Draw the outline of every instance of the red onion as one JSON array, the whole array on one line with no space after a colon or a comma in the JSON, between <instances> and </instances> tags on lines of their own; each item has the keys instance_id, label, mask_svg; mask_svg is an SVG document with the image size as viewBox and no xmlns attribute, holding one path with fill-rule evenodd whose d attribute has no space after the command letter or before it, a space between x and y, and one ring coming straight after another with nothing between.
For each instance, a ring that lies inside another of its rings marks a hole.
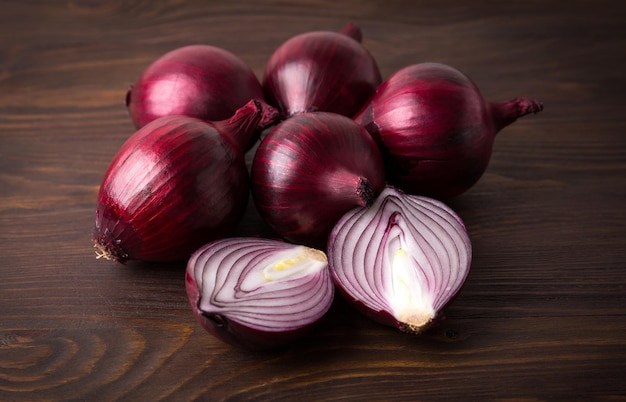
<instances>
[{"instance_id":1,"label":"red onion","mask_svg":"<svg viewBox=\"0 0 626 402\"><path fill-rule=\"evenodd\" d=\"M113 159L103 179L98 198L93 238L97 255L123 263L130 259L162 262L187 259L192 252L207 242L231 233L245 211L249 195L249 178L243 155L231 142L232 138L246 139L256 128L262 112L258 102L251 101L228 120L212 123L185 116L168 116L157 119L135 132L122 146Z\"/></svg>"},{"instance_id":2,"label":"red onion","mask_svg":"<svg viewBox=\"0 0 626 402\"><path fill-rule=\"evenodd\" d=\"M329 274L326 254L321 251L276 240L256 238L228 238L212 242L202 247L193 254L188 263L186 275L186 288L191 307L198 322L210 333L227 343L253 349L265 349L280 346L297 338L306 332L325 315L333 302L334 288Z\"/></svg>"},{"instance_id":3,"label":"red onion","mask_svg":"<svg viewBox=\"0 0 626 402\"><path fill-rule=\"evenodd\" d=\"M260 82L250 67L236 55L224 49L207 45L190 45L172 50L157 59L144 70L136 82L128 91L126 101L130 115L136 127L139 128L159 117L170 115L184 115L210 121L219 121L232 116L234 112L252 99L263 100L263 94Z\"/></svg>"},{"instance_id":4,"label":"red onion","mask_svg":"<svg viewBox=\"0 0 626 402\"><path fill-rule=\"evenodd\" d=\"M412 333L420 333L438 320L443 309L463 285L469 272L471 261L471 243L464 224L454 211L441 202L427 197L410 195L392 187L386 187L370 207L354 209L342 217L330 234L328 246L328 258L334 282L343 295L361 311L376 321Z\"/></svg>"},{"instance_id":5,"label":"red onion","mask_svg":"<svg viewBox=\"0 0 626 402\"><path fill-rule=\"evenodd\" d=\"M380 145L387 163L388 181L407 192L441 198L459 195L475 184L485 171L489 162L496 133L523 115L540 112L544 107L538 101L521 98L499 103L486 102L473 82L465 75L452 67L435 63L423 63L409 66L398 71L381 84L372 98L356 116L355 120L369 131Z\"/></svg>"},{"instance_id":6,"label":"red onion","mask_svg":"<svg viewBox=\"0 0 626 402\"><path fill-rule=\"evenodd\" d=\"M313 112L295 115L274 127L262 140L255 154L251 169L253 199L261 216L279 235L293 242L320 248L325 246L328 234L340 217L353 207L368 205L384 187L384 170L382 158L376 144L366 131L349 118L338 114L326 112Z\"/></svg>"},{"instance_id":7,"label":"red onion","mask_svg":"<svg viewBox=\"0 0 626 402\"><path fill-rule=\"evenodd\" d=\"M317 31L309 32L294 36L281 45L273 54L267 63L263 78L263 88L267 101L278 108L287 117L299 112L321 111L333 112L352 117L372 95L382 80L377 64L372 56L361 43L361 29L353 24L348 24L341 32Z\"/></svg>"}]
</instances>

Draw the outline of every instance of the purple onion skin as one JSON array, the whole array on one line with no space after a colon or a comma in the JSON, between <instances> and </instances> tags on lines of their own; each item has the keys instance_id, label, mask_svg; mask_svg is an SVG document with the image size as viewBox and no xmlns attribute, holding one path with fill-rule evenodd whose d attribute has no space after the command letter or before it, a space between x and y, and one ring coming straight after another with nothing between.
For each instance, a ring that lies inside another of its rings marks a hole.
<instances>
[{"instance_id":1,"label":"purple onion skin","mask_svg":"<svg viewBox=\"0 0 626 402\"><path fill-rule=\"evenodd\" d=\"M375 89L382 81L379 69L373 57L361 43L361 29L353 24L347 24L341 32L319 31L307 32L290 38L276 50L267 63L262 82L264 92L267 102L278 108L286 118L296 113L316 111L334 112L346 116L352 117L374 93Z\"/></svg>"},{"instance_id":2,"label":"purple onion skin","mask_svg":"<svg viewBox=\"0 0 626 402\"><path fill-rule=\"evenodd\" d=\"M236 321L228 319L222 316L209 316L204 314L198 307L200 299L200 295L198 287L192 276L187 272L185 284L189 302L194 315L199 324L208 332L215 337L225 343L243 349L255 351L263 351L287 346L291 344L313 330L319 323L315 322L290 331L278 332L264 332L241 324Z\"/></svg>"},{"instance_id":3,"label":"purple onion skin","mask_svg":"<svg viewBox=\"0 0 626 402\"><path fill-rule=\"evenodd\" d=\"M136 82L128 91L126 101L129 113L136 128L139 128L160 117L171 115L184 115L210 121L219 121L232 116L235 111L251 100L264 100L261 84L251 68L237 56L223 49L207 45L190 45L175 49L159 57L144 70Z\"/></svg>"},{"instance_id":4,"label":"purple onion skin","mask_svg":"<svg viewBox=\"0 0 626 402\"><path fill-rule=\"evenodd\" d=\"M153 121L137 131L124 143L113 159L103 179L98 196L93 237L98 256L124 263L128 260L140 260L156 262L182 261L201 245L213 239L231 234L245 211L249 193L249 179L244 158L218 130L219 125L184 116L167 116Z\"/></svg>"},{"instance_id":5,"label":"purple onion skin","mask_svg":"<svg viewBox=\"0 0 626 402\"><path fill-rule=\"evenodd\" d=\"M349 118L335 113L323 112L313 112L294 115L273 128L261 142L256 152L251 170L253 200L261 216L276 233L292 242L317 248L324 249L328 235L341 216L354 207L368 205L385 186L384 167L380 151L368 133Z\"/></svg>"},{"instance_id":6,"label":"purple onion skin","mask_svg":"<svg viewBox=\"0 0 626 402\"><path fill-rule=\"evenodd\" d=\"M524 98L518 98L505 102L494 103L486 101L475 84L464 74L450 66L436 63L422 63L405 67L394 74L381 84L372 98L353 118L368 130L380 146L386 161L388 179L391 184L409 193L424 195L436 198L447 198L459 195L471 188L480 178L488 166L496 133L526 114L540 112L544 108L540 102Z\"/></svg>"}]
</instances>

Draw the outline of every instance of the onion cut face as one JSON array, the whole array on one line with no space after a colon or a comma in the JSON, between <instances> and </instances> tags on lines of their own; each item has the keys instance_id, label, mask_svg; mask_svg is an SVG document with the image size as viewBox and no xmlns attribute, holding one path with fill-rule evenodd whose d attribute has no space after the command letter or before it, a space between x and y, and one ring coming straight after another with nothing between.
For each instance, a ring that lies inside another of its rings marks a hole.
<instances>
[{"instance_id":1,"label":"onion cut face","mask_svg":"<svg viewBox=\"0 0 626 402\"><path fill-rule=\"evenodd\" d=\"M354 209L342 217L331 233L328 245L328 255L331 274L338 290L362 312L379 323L395 327L405 332L420 333L441 318L442 310L460 289L468 276L471 263L471 242L463 222L455 212L440 201L422 196L410 195L388 185L370 207Z\"/></svg>"},{"instance_id":2,"label":"onion cut face","mask_svg":"<svg viewBox=\"0 0 626 402\"><path fill-rule=\"evenodd\" d=\"M322 251L277 240L243 237L216 240L198 249L189 260L186 273L186 289L191 307L198 322L209 332L226 343L252 349L266 349L284 345L306 332L325 315L332 303L334 295L334 287L330 276L326 254Z\"/></svg>"}]
</instances>

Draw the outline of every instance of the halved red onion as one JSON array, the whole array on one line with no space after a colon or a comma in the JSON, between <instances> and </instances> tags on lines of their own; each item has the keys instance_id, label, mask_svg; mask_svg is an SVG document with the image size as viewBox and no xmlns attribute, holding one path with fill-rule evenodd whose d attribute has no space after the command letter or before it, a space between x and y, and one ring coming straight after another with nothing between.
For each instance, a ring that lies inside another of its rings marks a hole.
<instances>
[{"instance_id":1,"label":"halved red onion","mask_svg":"<svg viewBox=\"0 0 626 402\"><path fill-rule=\"evenodd\" d=\"M253 349L265 349L280 346L292 341L306 332L325 315L333 302L334 288L328 269L327 257L322 251L277 240L243 237L220 239L205 245L195 252L189 260L186 273L186 289L191 307L198 322L210 333L227 343Z\"/></svg>"},{"instance_id":2,"label":"halved red onion","mask_svg":"<svg viewBox=\"0 0 626 402\"><path fill-rule=\"evenodd\" d=\"M392 187L386 187L370 207L353 209L336 224L329 238L328 249L329 264L334 281L341 293L362 312L376 321L412 333L422 332L440 317L442 310L461 288L469 273L471 262L471 242L463 222L455 212L440 201L421 196L410 195Z\"/></svg>"},{"instance_id":3,"label":"halved red onion","mask_svg":"<svg viewBox=\"0 0 626 402\"><path fill-rule=\"evenodd\" d=\"M383 161L379 150L371 136L351 119L335 113L321 112L312 112L294 115L276 126L264 137L255 154L251 170L253 199L261 216L279 235L295 243L321 248L325 247L328 235L334 225L342 215L354 207L368 205L385 186Z\"/></svg>"},{"instance_id":4,"label":"halved red onion","mask_svg":"<svg viewBox=\"0 0 626 402\"><path fill-rule=\"evenodd\" d=\"M372 95L382 80L380 72L374 58L361 43L362 35L360 28L350 22L340 32L320 31L308 32L294 36L281 45L272 55L267 63L262 82L264 93L267 101L278 108L287 117L296 113L316 111L332 112L351 117Z\"/></svg>"}]
</instances>

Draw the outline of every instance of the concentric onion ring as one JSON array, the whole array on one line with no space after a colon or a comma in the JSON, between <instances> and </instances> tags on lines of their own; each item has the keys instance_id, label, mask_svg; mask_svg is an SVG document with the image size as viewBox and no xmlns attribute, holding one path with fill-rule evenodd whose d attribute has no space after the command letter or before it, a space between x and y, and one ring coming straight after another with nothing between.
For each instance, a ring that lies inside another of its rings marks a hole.
<instances>
[{"instance_id":1,"label":"concentric onion ring","mask_svg":"<svg viewBox=\"0 0 626 402\"><path fill-rule=\"evenodd\" d=\"M198 320L209 332L226 342L254 349L264 349L281 345L295 338L323 317L332 304L334 289L328 268L327 257L322 251L281 241L258 238L226 238L209 243L194 253L188 262L186 283L190 304Z\"/></svg>"},{"instance_id":2,"label":"concentric onion ring","mask_svg":"<svg viewBox=\"0 0 626 402\"><path fill-rule=\"evenodd\" d=\"M392 187L386 187L370 207L354 209L342 217L331 232L328 245L328 257L332 277L339 290L363 312L378 322L412 333L422 332L437 318L444 307L460 289L468 276L471 263L471 243L466 229L460 217L451 209L440 201L425 197L407 194Z\"/></svg>"}]
</instances>

